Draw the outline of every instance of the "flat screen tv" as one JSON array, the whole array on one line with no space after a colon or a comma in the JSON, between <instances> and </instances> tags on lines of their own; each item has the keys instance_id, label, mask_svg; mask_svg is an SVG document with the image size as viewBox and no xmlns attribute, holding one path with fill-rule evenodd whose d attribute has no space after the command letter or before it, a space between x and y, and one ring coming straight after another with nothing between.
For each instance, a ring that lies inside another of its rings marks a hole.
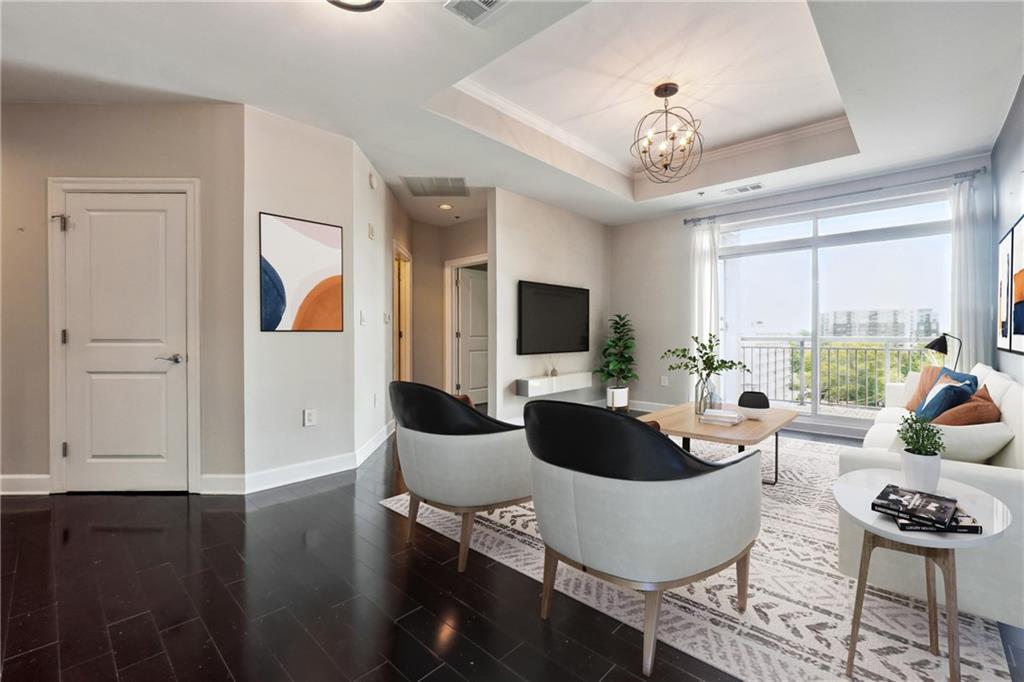
<instances>
[{"instance_id":1,"label":"flat screen tv","mask_svg":"<svg viewBox=\"0 0 1024 682\"><path fill-rule=\"evenodd\" d=\"M518 287L518 327L517 354L522 355L589 351L589 290L585 289L524 281L520 281Z\"/></svg>"}]
</instances>

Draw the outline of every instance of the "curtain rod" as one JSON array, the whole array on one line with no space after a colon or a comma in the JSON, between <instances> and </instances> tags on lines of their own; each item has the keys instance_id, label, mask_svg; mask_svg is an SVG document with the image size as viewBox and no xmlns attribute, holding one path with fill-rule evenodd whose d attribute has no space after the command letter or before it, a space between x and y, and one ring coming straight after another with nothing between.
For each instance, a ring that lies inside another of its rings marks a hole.
<instances>
[{"instance_id":1,"label":"curtain rod","mask_svg":"<svg viewBox=\"0 0 1024 682\"><path fill-rule=\"evenodd\" d=\"M843 193L829 196L790 202L761 208L755 208L705 216L701 217L684 219L684 226L699 223L704 221L750 213L757 211L769 211L794 206L805 205L812 202L841 198L886 190L915 186L943 180L950 180L957 181L972 178L987 172L987 165L979 168L964 172L917 181Z\"/></svg>"}]
</instances>

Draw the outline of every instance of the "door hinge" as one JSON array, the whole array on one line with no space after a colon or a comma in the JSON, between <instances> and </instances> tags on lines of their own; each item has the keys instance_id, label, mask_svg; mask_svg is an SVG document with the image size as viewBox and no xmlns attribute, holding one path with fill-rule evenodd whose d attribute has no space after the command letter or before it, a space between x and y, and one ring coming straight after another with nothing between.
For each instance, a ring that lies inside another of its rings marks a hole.
<instances>
[{"instance_id":1,"label":"door hinge","mask_svg":"<svg viewBox=\"0 0 1024 682\"><path fill-rule=\"evenodd\" d=\"M461 390L461 384L457 383L456 384L456 389L457 391Z\"/></svg>"},{"instance_id":2,"label":"door hinge","mask_svg":"<svg viewBox=\"0 0 1024 682\"><path fill-rule=\"evenodd\" d=\"M458 278L456 278L455 282L455 286L458 287L460 286L460 281L462 281Z\"/></svg>"},{"instance_id":3,"label":"door hinge","mask_svg":"<svg viewBox=\"0 0 1024 682\"><path fill-rule=\"evenodd\" d=\"M461 331L456 331L455 335L456 339L460 339L461 337Z\"/></svg>"},{"instance_id":4,"label":"door hinge","mask_svg":"<svg viewBox=\"0 0 1024 682\"><path fill-rule=\"evenodd\" d=\"M69 216L65 214L57 214L50 217L51 220L60 220L60 229L62 232L66 232L68 226Z\"/></svg>"},{"instance_id":5,"label":"door hinge","mask_svg":"<svg viewBox=\"0 0 1024 682\"><path fill-rule=\"evenodd\" d=\"M67 442L62 442L62 457L67 459L68 455L69 447Z\"/></svg>"},{"instance_id":6,"label":"door hinge","mask_svg":"<svg viewBox=\"0 0 1024 682\"><path fill-rule=\"evenodd\" d=\"M63 329L62 328L60 338L61 336L61 344L66 345L68 342L68 334L67 329Z\"/></svg>"}]
</instances>

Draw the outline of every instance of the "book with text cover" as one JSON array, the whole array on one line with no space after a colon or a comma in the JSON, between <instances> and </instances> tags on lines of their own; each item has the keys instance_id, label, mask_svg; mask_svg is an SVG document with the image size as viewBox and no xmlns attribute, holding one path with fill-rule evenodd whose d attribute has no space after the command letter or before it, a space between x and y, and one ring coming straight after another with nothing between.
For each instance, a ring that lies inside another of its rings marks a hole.
<instances>
[{"instance_id":1,"label":"book with text cover","mask_svg":"<svg viewBox=\"0 0 1024 682\"><path fill-rule=\"evenodd\" d=\"M942 527L948 526L956 511L957 502L955 499L903 488L894 484L889 484L880 492L871 505L872 510L895 517L926 525Z\"/></svg>"},{"instance_id":2,"label":"book with text cover","mask_svg":"<svg viewBox=\"0 0 1024 682\"><path fill-rule=\"evenodd\" d=\"M945 532L971 534L981 534L983 529L978 520L958 506L954 515L948 526L942 527L919 523L905 519L896 519L897 527L902 531L935 532Z\"/></svg>"}]
</instances>

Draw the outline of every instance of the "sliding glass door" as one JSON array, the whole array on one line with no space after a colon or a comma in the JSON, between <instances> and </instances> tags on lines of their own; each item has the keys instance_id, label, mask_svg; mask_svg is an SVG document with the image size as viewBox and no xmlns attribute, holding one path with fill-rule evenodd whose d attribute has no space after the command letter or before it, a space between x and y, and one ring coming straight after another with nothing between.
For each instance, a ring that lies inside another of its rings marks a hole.
<instances>
[{"instance_id":1,"label":"sliding glass door","mask_svg":"<svg viewBox=\"0 0 1024 682\"><path fill-rule=\"evenodd\" d=\"M743 389L765 392L774 403L793 407L813 419L836 423L853 423L869 419L884 403L885 383L899 380L931 359L923 345L949 327L951 248L948 202L945 191L780 217L722 224L720 246L721 331L724 356L743 360L751 371L722 378L725 398L734 400Z\"/></svg>"}]
</instances>

